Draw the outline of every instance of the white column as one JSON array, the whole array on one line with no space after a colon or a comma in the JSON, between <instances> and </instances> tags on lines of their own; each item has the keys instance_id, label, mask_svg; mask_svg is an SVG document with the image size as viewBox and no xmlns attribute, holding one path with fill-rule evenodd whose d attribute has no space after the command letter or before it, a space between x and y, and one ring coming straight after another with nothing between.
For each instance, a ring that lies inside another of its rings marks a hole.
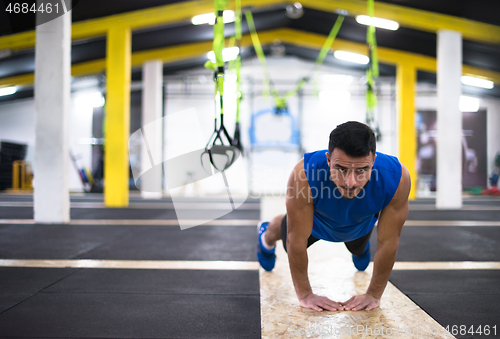
<instances>
[{"instance_id":1,"label":"white column","mask_svg":"<svg viewBox=\"0 0 500 339\"><path fill-rule=\"evenodd\" d=\"M437 40L437 94L438 98L437 119L437 192L436 208L443 208L459 209L462 205L462 114L459 109L459 100L461 93L462 57L462 38L459 32L439 30Z\"/></svg>"},{"instance_id":2,"label":"white column","mask_svg":"<svg viewBox=\"0 0 500 339\"><path fill-rule=\"evenodd\" d=\"M162 89L163 83L163 66L161 60L154 60L144 63L143 68L142 110L142 129L144 140L147 142L142 144L141 155L141 166L143 170L150 168L141 178L141 196L144 198L162 198L162 171L161 164L163 139L162 136L162 103L163 93Z\"/></svg>"},{"instance_id":3,"label":"white column","mask_svg":"<svg viewBox=\"0 0 500 339\"><path fill-rule=\"evenodd\" d=\"M70 111L71 36L71 11L43 24L36 27L35 66L35 148L34 171L34 218L37 223L68 223L70 219L68 176L69 153L68 148L68 122Z\"/></svg>"}]
</instances>

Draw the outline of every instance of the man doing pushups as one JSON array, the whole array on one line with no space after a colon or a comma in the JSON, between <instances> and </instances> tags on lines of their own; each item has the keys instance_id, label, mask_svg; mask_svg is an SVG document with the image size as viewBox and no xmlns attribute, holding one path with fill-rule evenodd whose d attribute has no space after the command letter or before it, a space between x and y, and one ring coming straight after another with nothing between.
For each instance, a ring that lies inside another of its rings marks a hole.
<instances>
[{"instance_id":1,"label":"man doing pushups","mask_svg":"<svg viewBox=\"0 0 500 339\"><path fill-rule=\"evenodd\" d=\"M381 298L396 258L400 234L408 213L408 198L411 184L409 172L396 158L376 151L376 140L373 131L367 126L358 122L348 122L338 126L331 132L328 150L306 153L301 161L295 166L288 181L286 203L287 214L275 217L269 222L259 222L259 234L257 252L258 259L262 267L268 271L273 269L276 261L275 248L276 241L282 239L283 245L288 255L291 274L296 293L301 306L319 311L325 310L336 311L350 310L354 311L363 310L369 311L379 306ZM308 263L307 248L319 239L335 242L344 242L347 248L351 252L354 265L360 271L365 271L370 261L370 235L377 220L377 246L374 258L374 265L372 278L366 293L354 296L345 302L337 302L313 293L308 278Z\"/></svg>"}]
</instances>

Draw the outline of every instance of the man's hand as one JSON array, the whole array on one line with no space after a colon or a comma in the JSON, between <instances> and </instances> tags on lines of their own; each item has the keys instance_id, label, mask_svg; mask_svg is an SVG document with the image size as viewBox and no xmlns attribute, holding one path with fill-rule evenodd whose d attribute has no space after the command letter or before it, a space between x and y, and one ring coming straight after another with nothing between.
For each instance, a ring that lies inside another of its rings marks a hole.
<instances>
[{"instance_id":1,"label":"man's hand","mask_svg":"<svg viewBox=\"0 0 500 339\"><path fill-rule=\"evenodd\" d=\"M358 295L354 296L345 302L341 303L346 311L350 310L354 311L363 310L369 311L380 306L380 300L369 294L365 293L366 294Z\"/></svg>"},{"instance_id":2,"label":"man's hand","mask_svg":"<svg viewBox=\"0 0 500 339\"><path fill-rule=\"evenodd\" d=\"M326 297L317 295L312 293L307 296L299 301L301 306L315 310L320 312L324 310L335 311L343 311L344 309L341 303L333 301Z\"/></svg>"}]
</instances>

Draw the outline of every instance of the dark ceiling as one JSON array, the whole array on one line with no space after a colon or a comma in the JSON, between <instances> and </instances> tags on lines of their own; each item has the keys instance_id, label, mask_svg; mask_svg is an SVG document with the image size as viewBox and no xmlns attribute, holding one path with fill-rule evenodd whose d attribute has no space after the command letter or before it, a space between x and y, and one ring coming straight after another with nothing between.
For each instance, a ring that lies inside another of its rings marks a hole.
<instances>
[{"instance_id":1,"label":"dark ceiling","mask_svg":"<svg viewBox=\"0 0 500 339\"><path fill-rule=\"evenodd\" d=\"M375 1L461 17L500 26L500 0L377 0ZM205 25L195 26L188 21L181 23L132 33L132 52L159 48L212 39L212 26ZM286 27L327 36L338 15L308 8L304 8L304 15L298 19L288 18L284 6L271 8L254 14L257 30L261 32L267 30ZM73 22L75 22L179 2L171 0L73 0ZM407 28L401 27L397 31L377 30L377 42L379 46L436 57L436 34ZM500 72L500 46L463 39L463 64ZM34 72L34 50L24 50L0 59L0 78ZM34 29L35 15L10 15L4 10L10 1L0 0L0 36ZM105 58L106 38L88 40L74 42L72 48L72 62L77 63ZM352 17L346 17L338 36L342 39L362 43L366 41L366 26L359 25ZM164 65L164 74L178 73L193 68L202 66L205 58L197 58ZM286 54L309 60L315 60L319 51L297 46L285 45ZM468 92L500 97L500 89L497 85L493 90L481 90L464 88L464 92ZM435 82L436 75L418 71L418 81ZM381 65L381 75L395 76L395 66ZM326 58L325 64L352 67L346 63L342 63L331 56ZM27 92L0 98L0 102L31 95ZM228 23L224 32L229 36L234 34L234 26ZM254 57L253 48L247 48L242 56L248 58ZM141 76L139 68L132 73L133 80L140 80ZM243 34L247 33L248 29L244 20L243 25Z\"/></svg>"}]
</instances>

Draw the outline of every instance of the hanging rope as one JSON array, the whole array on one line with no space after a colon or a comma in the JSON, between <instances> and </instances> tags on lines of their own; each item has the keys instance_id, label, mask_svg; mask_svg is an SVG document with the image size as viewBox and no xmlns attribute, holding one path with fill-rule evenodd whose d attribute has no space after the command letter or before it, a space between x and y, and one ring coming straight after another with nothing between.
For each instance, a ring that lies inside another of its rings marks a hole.
<instances>
[{"instance_id":1,"label":"hanging rope","mask_svg":"<svg viewBox=\"0 0 500 339\"><path fill-rule=\"evenodd\" d=\"M241 142L240 121L240 104L242 99L241 82L241 57L239 53L234 63L236 71L236 119L235 130L233 138L232 144L239 149L243 155L243 147ZM241 52L242 27L241 0L235 0L235 36L236 46Z\"/></svg>"},{"instance_id":2,"label":"hanging rope","mask_svg":"<svg viewBox=\"0 0 500 339\"><path fill-rule=\"evenodd\" d=\"M223 104L224 77L225 73L224 68L223 54L224 44L224 29L223 14L224 10L228 5L228 0L215 0L215 10L216 20L214 26L213 50L215 57L215 63L209 60L205 63L205 67L214 71L214 75L215 91L214 95L215 99L215 125L214 132L207 145L207 148L214 137L213 143L215 144L216 140L219 140L222 144L221 133L228 138L229 143L232 143L232 139L229 136L223 124L224 105ZM219 97L221 128L217 129L217 94Z\"/></svg>"},{"instance_id":3,"label":"hanging rope","mask_svg":"<svg viewBox=\"0 0 500 339\"><path fill-rule=\"evenodd\" d=\"M377 140L381 139L380 129L375 121L374 110L377 104L377 98L375 92L375 80L379 75L379 69L377 53L376 31L371 21L370 24L367 28L367 41L369 57L369 62L366 75L367 81L366 104L366 124L374 130ZM368 0L368 16L373 19L374 13L374 0Z\"/></svg>"},{"instance_id":4,"label":"hanging rope","mask_svg":"<svg viewBox=\"0 0 500 339\"><path fill-rule=\"evenodd\" d=\"M225 73L224 68L225 64L223 59L224 39L224 29L223 14L224 10L228 5L228 0L215 0L215 10L216 20L214 26L213 50L215 55L215 62L209 61L204 66L214 71L214 75L215 91L214 95L215 99L215 116L214 131L200 157L202 166L209 174L213 170L207 166L204 157L208 156L210 162L217 171L221 172L232 208L235 209L235 207L225 173L225 172L237 159L240 153L238 149L232 145L233 141L226 129L224 125L224 104L223 100L224 88L224 79ZM219 97L220 113L220 123L217 129L217 96ZM227 140L225 144L223 137Z\"/></svg>"},{"instance_id":5,"label":"hanging rope","mask_svg":"<svg viewBox=\"0 0 500 339\"><path fill-rule=\"evenodd\" d=\"M313 70L306 76L300 79L294 88L282 96L275 90L270 79L269 71L267 65L265 55L263 51L262 46L258 37L255 26L252 14L250 11L245 11L245 15L250 32L253 45L259 61L264 71L264 78L263 82L264 88L263 93L265 97L269 96L269 92L274 98L275 113L279 114L280 113L287 110L287 102L289 98L295 96L311 78L311 73L313 73L316 82L317 73L333 43L340 29L345 16L339 15L326 40L316 60Z\"/></svg>"},{"instance_id":6,"label":"hanging rope","mask_svg":"<svg viewBox=\"0 0 500 339\"><path fill-rule=\"evenodd\" d=\"M245 16L250 33L252 42L257 56L260 64L264 72L264 77L263 84L264 88L263 93L265 97L268 97L270 92L270 78L265 56L263 51L262 46L258 37L255 26L252 13L249 10L245 11ZM273 97L276 94L278 93L273 93Z\"/></svg>"},{"instance_id":7,"label":"hanging rope","mask_svg":"<svg viewBox=\"0 0 500 339\"><path fill-rule=\"evenodd\" d=\"M314 93L317 94L318 92L318 88L317 73L325 58L330 50L337 35L342 25L344 19L344 15L339 15L326 40L322 47L315 63L314 70L314 81L313 79Z\"/></svg>"},{"instance_id":8,"label":"hanging rope","mask_svg":"<svg viewBox=\"0 0 500 339\"><path fill-rule=\"evenodd\" d=\"M224 41L224 34L223 11L228 4L228 0L215 0L215 7L216 21L214 25L214 32L213 49L215 56L215 62L207 61L204 66L214 71L214 77L215 89L214 93L215 101L215 116L214 131L208 142L202 155L202 157L208 154L211 163L217 170L222 172L234 163L239 155L239 151L232 145L233 141L224 125L224 103L223 99L224 93L224 78L225 74L223 57ZM220 123L217 127L217 104L219 104L220 118ZM215 161L215 155L222 157L222 161Z\"/></svg>"}]
</instances>

